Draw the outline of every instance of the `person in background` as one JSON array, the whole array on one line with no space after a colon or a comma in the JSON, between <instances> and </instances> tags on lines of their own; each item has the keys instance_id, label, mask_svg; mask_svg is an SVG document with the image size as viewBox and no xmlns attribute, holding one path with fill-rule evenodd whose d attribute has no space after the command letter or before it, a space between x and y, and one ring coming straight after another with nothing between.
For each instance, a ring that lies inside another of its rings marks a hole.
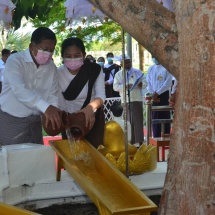
<instances>
[{"instance_id":1,"label":"person in background","mask_svg":"<svg viewBox=\"0 0 215 215\"><path fill-rule=\"evenodd\" d=\"M105 61L104 57L100 57L97 59L97 63L102 67L103 71L104 78L105 82L105 90L106 98L114 97L113 96L113 91L112 87L113 79L113 74L112 76L111 72L107 72L107 71L108 70L104 69L104 65Z\"/></svg>"},{"instance_id":2,"label":"person in background","mask_svg":"<svg viewBox=\"0 0 215 215\"><path fill-rule=\"evenodd\" d=\"M148 83L147 91L153 95L153 106L162 106L169 105L169 92L172 82L172 75L158 62L156 58L152 57L152 60L154 64L148 68L148 72L146 78L146 79ZM153 111L152 114L152 119L170 119L170 111ZM161 137L161 124L152 124L153 136L154 137ZM165 134L169 134L170 132L170 123L165 123Z\"/></svg>"},{"instance_id":3,"label":"person in background","mask_svg":"<svg viewBox=\"0 0 215 215\"><path fill-rule=\"evenodd\" d=\"M176 91L178 83L178 82L173 76L174 83L171 90L169 101L169 105L172 107L174 107L175 103L176 95Z\"/></svg>"},{"instance_id":4,"label":"person in background","mask_svg":"<svg viewBox=\"0 0 215 215\"><path fill-rule=\"evenodd\" d=\"M99 57L97 60L97 64L99 64L103 70L104 67L105 61L105 58L103 57Z\"/></svg>"},{"instance_id":5,"label":"person in background","mask_svg":"<svg viewBox=\"0 0 215 215\"><path fill-rule=\"evenodd\" d=\"M19 52L16 50L14 50L10 53L13 54Z\"/></svg>"},{"instance_id":6,"label":"person in background","mask_svg":"<svg viewBox=\"0 0 215 215\"><path fill-rule=\"evenodd\" d=\"M99 57L97 60L97 65L98 63L101 67L103 71L104 80L105 88L105 94L107 99L111 94L112 97L112 90L110 85L108 84L112 82L113 82L113 76L111 74L107 73L104 72L104 68L105 58L103 57ZM110 104L108 101L106 104L106 108L104 109L104 113L107 118L109 118L111 114L109 111L110 109Z\"/></svg>"},{"instance_id":7,"label":"person in background","mask_svg":"<svg viewBox=\"0 0 215 215\"><path fill-rule=\"evenodd\" d=\"M104 119L103 104L105 100L105 95L104 80L103 73L101 67L97 63L93 63L88 60L85 60L86 53L85 51L85 47L82 40L78 38L72 37L64 40L62 44L61 51L61 55L63 59L64 64L58 67L58 78L60 85L60 95L59 93L60 108L65 111L69 113L76 113L83 112L85 116L86 121L86 125L91 131L84 137L96 148L103 143L104 129L105 121ZM62 134L63 139L67 139L65 131Z\"/></svg>"},{"instance_id":8,"label":"person in background","mask_svg":"<svg viewBox=\"0 0 215 215\"><path fill-rule=\"evenodd\" d=\"M105 80L106 96L107 98L116 97L120 97L119 92L115 91L113 88L113 81L116 73L120 70L120 66L114 63L113 64L113 60L114 56L112 52L110 52L106 55L108 63L104 65L104 69L103 70L105 74Z\"/></svg>"},{"instance_id":9,"label":"person in background","mask_svg":"<svg viewBox=\"0 0 215 215\"><path fill-rule=\"evenodd\" d=\"M41 116L43 113L46 118L46 124L51 123L53 129L60 128L61 124L60 113L61 111L57 108L59 88L57 74L57 69L52 60L52 56L56 45L56 37L53 31L45 27L38 27L32 34L29 48L23 51L10 55L5 66L5 70L3 82L2 92L0 96L0 116L1 120L0 127L0 142L4 145L26 143L32 143L43 144Z\"/></svg>"},{"instance_id":10,"label":"person in background","mask_svg":"<svg viewBox=\"0 0 215 215\"><path fill-rule=\"evenodd\" d=\"M90 60L90 62L95 63L96 63L96 62L95 58L91 55L89 54L88 56L87 54L85 58Z\"/></svg>"},{"instance_id":11,"label":"person in background","mask_svg":"<svg viewBox=\"0 0 215 215\"><path fill-rule=\"evenodd\" d=\"M9 49L3 49L1 52L2 58L0 60L0 94L2 90L2 84L4 72L5 64L7 60L10 55L11 54Z\"/></svg>"},{"instance_id":12,"label":"person in background","mask_svg":"<svg viewBox=\"0 0 215 215\"><path fill-rule=\"evenodd\" d=\"M105 58L103 57L99 57L97 60L97 65L98 63L101 67L103 71L104 81L105 79L104 66L105 62Z\"/></svg>"},{"instance_id":13,"label":"person in background","mask_svg":"<svg viewBox=\"0 0 215 215\"><path fill-rule=\"evenodd\" d=\"M142 71L138 69L136 69L132 67L132 63L129 56L125 55L125 61L123 67L125 67L126 77L126 83L127 93L126 91L127 99L128 103L126 104L128 116L128 120L129 120L131 124L132 132L131 144L138 144L139 142L139 146L141 146L144 140L143 129L143 109L142 88L146 88L147 84L144 80ZM115 74L113 86L114 90L119 92L122 101L122 105L126 105L124 103L123 91L124 85L123 73L123 70L121 70ZM122 64L122 58L120 55L121 62Z\"/></svg>"}]
</instances>

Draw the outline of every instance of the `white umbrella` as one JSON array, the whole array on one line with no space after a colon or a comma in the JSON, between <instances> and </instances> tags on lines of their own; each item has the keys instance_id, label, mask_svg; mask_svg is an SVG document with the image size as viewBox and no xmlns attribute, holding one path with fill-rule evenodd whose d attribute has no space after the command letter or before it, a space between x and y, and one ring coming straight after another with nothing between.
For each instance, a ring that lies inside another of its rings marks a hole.
<instances>
[{"instance_id":1,"label":"white umbrella","mask_svg":"<svg viewBox=\"0 0 215 215\"><path fill-rule=\"evenodd\" d=\"M12 2L11 0L0 0L0 18L1 24L3 28L4 30L4 28L9 29L10 27L10 25L12 21L13 9L14 11L15 6Z\"/></svg>"},{"instance_id":2,"label":"white umbrella","mask_svg":"<svg viewBox=\"0 0 215 215\"><path fill-rule=\"evenodd\" d=\"M66 8L66 17L67 19L66 26L76 25L76 24L81 22L84 24L85 22L89 23L96 22L101 22L101 23L107 18L100 10L95 7L87 0L65 0L67 1L63 4Z\"/></svg>"}]
</instances>

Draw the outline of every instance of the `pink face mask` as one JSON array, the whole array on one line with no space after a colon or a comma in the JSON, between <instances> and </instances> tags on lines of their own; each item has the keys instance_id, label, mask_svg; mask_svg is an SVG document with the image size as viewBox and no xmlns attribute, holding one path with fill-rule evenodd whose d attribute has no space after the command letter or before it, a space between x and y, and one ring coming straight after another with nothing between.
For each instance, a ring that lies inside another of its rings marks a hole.
<instances>
[{"instance_id":1,"label":"pink face mask","mask_svg":"<svg viewBox=\"0 0 215 215\"><path fill-rule=\"evenodd\" d=\"M74 71L80 68L83 64L83 57L79 58L64 58L64 65L71 70Z\"/></svg>"},{"instance_id":2,"label":"pink face mask","mask_svg":"<svg viewBox=\"0 0 215 215\"><path fill-rule=\"evenodd\" d=\"M50 52L45 51L41 50L38 49L37 55L35 56L34 57L36 61L39 65L43 65L47 64L51 61L52 57L52 53Z\"/></svg>"}]
</instances>

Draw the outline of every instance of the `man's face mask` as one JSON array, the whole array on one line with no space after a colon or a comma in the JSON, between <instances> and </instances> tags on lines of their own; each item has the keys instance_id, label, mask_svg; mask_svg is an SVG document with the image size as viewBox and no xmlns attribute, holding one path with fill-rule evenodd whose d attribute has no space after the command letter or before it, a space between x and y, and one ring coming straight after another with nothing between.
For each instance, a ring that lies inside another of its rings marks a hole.
<instances>
[{"instance_id":1,"label":"man's face mask","mask_svg":"<svg viewBox=\"0 0 215 215\"><path fill-rule=\"evenodd\" d=\"M34 57L36 61L39 65L43 65L47 64L51 61L53 53L47 51L43 51L39 46L33 43L35 47L36 47L38 51L36 56L34 56Z\"/></svg>"},{"instance_id":2,"label":"man's face mask","mask_svg":"<svg viewBox=\"0 0 215 215\"><path fill-rule=\"evenodd\" d=\"M107 60L109 64L113 63L113 62L112 58L108 57Z\"/></svg>"}]
</instances>

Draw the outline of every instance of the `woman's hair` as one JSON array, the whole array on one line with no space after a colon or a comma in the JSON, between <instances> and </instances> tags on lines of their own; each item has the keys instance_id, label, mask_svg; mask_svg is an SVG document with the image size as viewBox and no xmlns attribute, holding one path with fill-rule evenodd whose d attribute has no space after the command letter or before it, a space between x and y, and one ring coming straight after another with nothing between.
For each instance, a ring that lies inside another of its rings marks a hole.
<instances>
[{"instance_id":1,"label":"woman's hair","mask_svg":"<svg viewBox=\"0 0 215 215\"><path fill-rule=\"evenodd\" d=\"M79 48L80 48L81 52L85 55L86 54L85 49L85 47L83 41L80 39L75 37L71 37L66 39L65 39L62 44L61 49L61 54L62 58L63 56L65 49L69 47L70 46L75 46Z\"/></svg>"},{"instance_id":2,"label":"woman's hair","mask_svg":"<svg viewBox=\"0 0 215 215\"><path fill-rule=\"evenodd\" d=\"M89 55L86 55L86 58L94 58L91 54L87 54Z\"/></svg>"},{"instance_id":3,"label":"woman's hair","mask_svg":"<svg viewBox=\"0 0 215 215\"><path fill-rule=\"evenodd\" d=\"M40 27L36 29L32 34L31 38L31 42L36 43L34 44L38 44L43 40L49 39L50 40L57 41L56 38L56 36L54 32L48 28L46 27Z\"/></svg>"},{"instance_id":4,"label":"woman's hair","mask_svg":"<svg viewBox=\"0 0 215 215\"><path fill-rule=\"evenodd\" d=\"M102 60L102 62L105 62L105 58L104 57L100 57L97 59L97 63L99 60Z\"/></svg>"}]
</instances>

